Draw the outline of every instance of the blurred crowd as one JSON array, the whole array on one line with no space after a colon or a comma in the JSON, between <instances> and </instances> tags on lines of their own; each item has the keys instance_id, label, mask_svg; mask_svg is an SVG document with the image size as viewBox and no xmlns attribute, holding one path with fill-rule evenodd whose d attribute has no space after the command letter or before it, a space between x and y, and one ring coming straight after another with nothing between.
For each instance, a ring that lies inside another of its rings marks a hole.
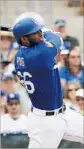
<instances>
[{"instance_id":1,"label":"blurred crowd","mask_svg":"<svg viewBox=\"0 0 84 149\"><path fill-rule=\"evenodd\" d=\"M15 55L19 48L19 46L16 42L11 31L10 32L9 27L1 26L0 35L0 75L0 106L1 124L1 130L0 128L1 136L1 147L4 148L26 148L28 147L28 143L27 124L27 118L28 110L30 110L31 106L30 100L28 95L26 91L23 87L24 86L20 85L19 81L16 74L14 66L14 59Z\"/></svg>"},{"instance_id":2,"label":"blurred crowd","mask_svg":"<svg viewBox=\"0 0 84 149\"><path fill-rule=\"evenodd\" d=\"M60 78L62 87L63 94L64 100L69 107L74 110L84 115L84 67L82 63L82 60L81 55L82 51L80 47L80 44L77 38L75 37L69 36L68 33L67 26L67 22L63 19L59 19L55 21L54 26L54 31L59 32L60 32L63 39L64 48L63 49L60 53L58 65Z\"/></svg>"},{"instance_id":3,"label":"blurred crowd","mask_svg":"<svg viewBox=\"0 0 84 149\"><path fill-rule=\"evenodd\" d=\"M26 116L31 108L31 104L30 99L25 89L20 84L15 71L14 64L14 59L15 55L19 49L19 45L16 42L11 32L8 27L2 27L1 25L0 36L1 34L0 43L0 80L1 78L0 87L1 92L0 101L0 113L2 117L2 124L1 133L9 131L11 133L15 131L17 131L26 134L27 132L26 120ZM82 65L81 52L80 44L77 38L68 35L67 24L66 20L62 19L58 19L54 22L53 29L56 32L60 32L64 42L63 49L60 53L59 58L59 62L57 63L59 71L62 88L63 95L64 101L64 103L65 101L67 106L83 115L84 115L84 66ZM14 118L12 119L17 119L18 115L20 115L20 117L17 121L16 126L14 122L10 120L10 117ZM12 131L9 123L10 123L12 123ZM23 121L25 121L25 125L24 126Z\"/></svg>"}]
</instances>

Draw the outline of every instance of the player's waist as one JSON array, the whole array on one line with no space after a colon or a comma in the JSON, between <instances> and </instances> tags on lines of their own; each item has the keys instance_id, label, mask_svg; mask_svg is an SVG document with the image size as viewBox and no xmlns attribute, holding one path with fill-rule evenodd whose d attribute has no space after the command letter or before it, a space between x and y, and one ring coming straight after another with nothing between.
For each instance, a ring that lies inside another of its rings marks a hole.
<instances>
[{"instance_id":1,"label":"player's waist","mask_svg":"<svg viewBox=\"0 0 84 149\"><path fill-rule=\"evenodd\" d=\"M66 110L66 107L64 103L60 108L53 110L47 111L49 110L41 110L34 107L33 106L32 111L35 115L44 116L51 116L56 115L62 113Z\"/></svg>"}]
</instances>

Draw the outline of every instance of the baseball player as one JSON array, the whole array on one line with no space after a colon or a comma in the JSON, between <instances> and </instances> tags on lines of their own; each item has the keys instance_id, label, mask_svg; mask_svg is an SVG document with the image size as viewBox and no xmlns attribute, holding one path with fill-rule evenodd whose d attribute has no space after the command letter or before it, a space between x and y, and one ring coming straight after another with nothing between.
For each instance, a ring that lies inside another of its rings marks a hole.
<instances>
[{"instance_id":1,"label":"baseball player","mask_svg":"<svg viewBox=\"0 0 84 149\"><path fill-rule=\"evenodd\" d=\"M17 41L21 46L15 57L15 68L18 75L22 84L24 85L30 97L33 106L32 110L28 115L28 132L30 139L29 148L58 148L60 142L64 137L64 139L83 143L83 117L79 114L67 108L66 107L63 103L59 73L57 68L55 65L54 57L58 55L60 51L61 43L61 39L59 35L52 32L53 31L48 31L46 35L46 40L44 37L41 30L42 26L38 24L39 23L32 18L23 18L14 25L13 29L13 33Z\"/></svg>"}]
</instances>

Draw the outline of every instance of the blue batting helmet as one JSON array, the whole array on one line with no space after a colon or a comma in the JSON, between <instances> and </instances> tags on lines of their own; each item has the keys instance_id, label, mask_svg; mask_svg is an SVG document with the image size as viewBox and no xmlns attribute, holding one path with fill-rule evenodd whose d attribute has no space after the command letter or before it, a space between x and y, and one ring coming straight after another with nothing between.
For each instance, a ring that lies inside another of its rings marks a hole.
<instances>
[{"instance_id":1,"label":"blue batting helmet","mask_svg":"<svg viewBox=\"0 0 84 149\"><path fill-rule=\"evenodd\" d=\"M34 19L30 18L26 18L19 21L19 22L14 25L13 29L13 33L17 42L19 43L19 42L21 38L22 37L26 35L29 35L35 33L43 28L42 27L42 26L37 23Z\"/></svg>"}]
</instances>

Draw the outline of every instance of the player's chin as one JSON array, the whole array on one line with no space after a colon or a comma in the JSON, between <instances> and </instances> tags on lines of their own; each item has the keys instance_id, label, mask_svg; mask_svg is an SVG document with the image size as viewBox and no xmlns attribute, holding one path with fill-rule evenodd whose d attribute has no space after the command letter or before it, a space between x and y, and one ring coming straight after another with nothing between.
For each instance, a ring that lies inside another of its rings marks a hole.
<instances>
[{"instance_id":1,"label":"player's chin","mask_svg":"<svg viewBox=\"0 0 84 149\"><path fill-rule=\"evenodd\" d=\"M30 42L30 47L33 47L38 44L38 41L34 41L36 42Z\"/></svg>"}]
</instances>

